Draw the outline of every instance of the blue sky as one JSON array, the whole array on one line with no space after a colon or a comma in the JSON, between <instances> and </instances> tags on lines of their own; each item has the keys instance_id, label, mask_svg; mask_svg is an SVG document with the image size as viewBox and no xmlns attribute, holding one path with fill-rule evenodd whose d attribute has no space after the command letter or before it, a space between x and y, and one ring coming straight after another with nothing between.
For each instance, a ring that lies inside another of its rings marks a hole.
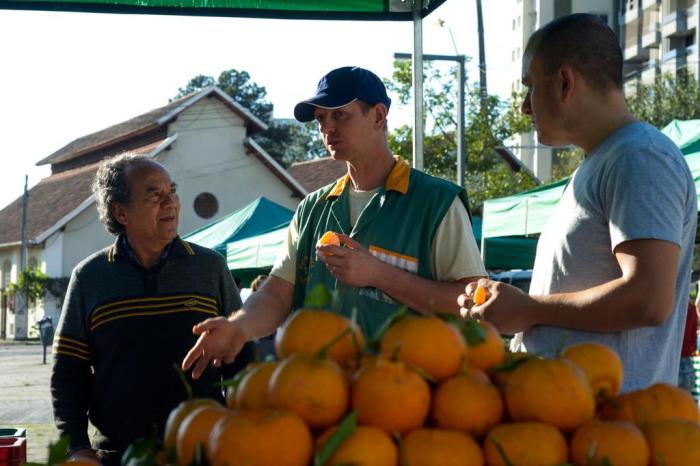
<instances>
[{"instance_id":1,"label":"blue sky","mask_svg":"<svg viewBox=\"0 0 700 466\"><path fill-rule=\"evenodd\" d=\"M0 208L5 206L21 195L25 174L29 175L30 187L49 174L48 167L36 167L35 163L77 138L163 105L192 77L198 74L217 76L221 70L232 68L248 71L255 82L266 87L276 118L290 118L295 102L313 94L318 79L327 71L338 66L357 65L371 69L382 77L390 77L394 52L412 52L412 25L408 22L376 22L273 20L134 15L116 15L0 10L0 62L4 71L0 74L0 156L4 164L0 174ZM477 33L474 2L470 0L448 0L424 21L424 53L455 54L455 44L459 53L475 57L467 67L469 80L477 80ZM505 11L511 0L484 1L484 10L490 92L507 95L511 79L511 15ZM411 108L395 107L390 115L392 122L410 122ZM444 19L449 29L438 25L438 18Z\"/></svg>"}]
</instances>

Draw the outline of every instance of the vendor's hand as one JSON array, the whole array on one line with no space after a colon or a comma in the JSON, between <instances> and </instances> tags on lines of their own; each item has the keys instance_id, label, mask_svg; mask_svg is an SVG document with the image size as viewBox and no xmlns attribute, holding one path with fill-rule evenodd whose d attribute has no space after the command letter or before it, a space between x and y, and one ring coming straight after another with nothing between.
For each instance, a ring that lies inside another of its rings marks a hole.
<instances>
[{"instance_id":1,"label":"vendor's hand","mask_svg":"<svg viewBox=\"0 0 700 466\"><path fill-rule=\"evenodd\" d=\"M501 334L510 335L518 332L527 330L535 324L528 312L532 303L531 298L516 287L497 281L481 279L477 282L470 283L465 289L465 293L458 297L458 302L460 306L460 313L464 318L468 317L488 321L494 325ZM473 299L477 286L485 287L487 298L485 304L469 306Z\"/></svg>"},{"instance_id":2,"label":"vendor's hand","mask_svg":"<svg viewBox=\"0 0 700 466\"><path fill-rule=\"evenodd\" d=\"M338 234L341 244L348 247L341 247L329 245L323 245L317 246L317 253L320 260L324 262L333 276L343 283L355 287L377 286L377 278L381 276L383 268L386 264L371 254L368 249L356 241L345 235Z\"/></svg>"},{"instance_id":3,"label":"vendor's hand","mask_svg":"<svg viewBox=\"0 0 700 466\"><path fill-rule=\"evenodd\" d=\"M94 463L99 465L101 463L94 450L87 448L82 448L71 453L68 459L69 462L85 462Z\"/></svg>"},{"instance_id":4,"label":"vendor's hand","mask_svg":"<svg viewBox=\"0 0 700 466\"><path fill-rule=\"evenodd\" d=\"M232 363L239 352L248 339L240 324L222 317L208 319L194 326L193 333L201 336L183 360L182 368L185 372L194 365L192 372L193 379L198 379L210 363L215 367L219 367L222 362L228 364Z\"/></svg>"}]
</instances>

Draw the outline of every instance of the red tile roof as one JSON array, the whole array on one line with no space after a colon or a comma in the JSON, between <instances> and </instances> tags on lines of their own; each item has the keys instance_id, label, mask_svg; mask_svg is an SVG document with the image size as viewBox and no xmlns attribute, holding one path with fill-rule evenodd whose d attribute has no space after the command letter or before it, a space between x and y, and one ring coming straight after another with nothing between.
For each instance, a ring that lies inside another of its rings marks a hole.
<instances>
[{"instance_id":1,"label":"red tile roof","mask_svg":"<svg viewBox=\"0 0 700 466\"><path fill-rule=\"evenodd\" d=\"M347 166L345 162L335 160L330 157L324 157L314 160L295 163L286 170L305 187L308 192L312 192L335 181L343 176L347 173Z\"/></svg>"},{"instance_id":2,"label":"red tile roof","mask_svg":"<svg viewBox=\"0 0 700 466\"><path fill-rule=\"evenodd\" d=\"M265 129L264 123L260 122L255 116L216 87L212 87L185 96L166 105L125 121L88 135L78 138L52 154L38 162L37 165L54 164L77 158L89 153L121 142L152 130L170 122L192 102L209 95L216 97L221 100L244 119L251 133ZM160 120L169 115L167 121Z\"/></svg>"},{"instance_id":3,"label":"red tile roof","mask_svg":"<svg viewBox=\"0 0 700 466\"><path fill-rule=\"evenodd\" d=\"M27 240L31 241L51 227L79 206L92 195L91 185L100 162L57 173L43 179L36 185L29 190L29 201L27 213ZM22 202L22 195L16 200L0 211L0 244L21 242ZM161 140L131 151L135 153L149 153L164 141Z\"/></svg>"}]
</instances>

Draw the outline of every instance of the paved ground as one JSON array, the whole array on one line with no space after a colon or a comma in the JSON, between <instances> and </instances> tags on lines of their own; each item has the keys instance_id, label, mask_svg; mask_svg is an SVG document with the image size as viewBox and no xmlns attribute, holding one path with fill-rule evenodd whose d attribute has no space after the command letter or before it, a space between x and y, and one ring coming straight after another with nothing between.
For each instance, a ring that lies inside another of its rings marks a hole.
<instances>
[{"instance_id":1,"label":"paved ground","mask_svg":"<svg viewBox=\"0 0 700 466\"><path fill-rule=\"evenodd\" d=\"M47 365L42 363L43 348L38 342L20 343L7 343L0 341L0 427L21 427L27 430L28 461L46 462L48 443L57 439L57 434L53 422L49 385L51 369L51 353L47 354Z\"/></svg>"}]
</instances>

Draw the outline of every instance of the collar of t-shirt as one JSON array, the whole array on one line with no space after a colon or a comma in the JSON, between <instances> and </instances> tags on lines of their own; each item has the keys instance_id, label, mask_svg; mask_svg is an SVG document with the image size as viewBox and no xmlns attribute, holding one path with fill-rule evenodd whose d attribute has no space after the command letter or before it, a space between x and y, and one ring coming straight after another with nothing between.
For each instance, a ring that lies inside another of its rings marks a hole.
<instances>
[{"instance_id":1,"label":"collar of t-shirt","mask_svg":"<svg viewBox=\"0 0 700 466\"><path fill-rule=\"evenodd\" d=\"M133 249L130 245L125 233L121 238L121 245L128 258L135 263L145 268L136 255ZM168 243L161 253L159 257L158 263L155 265L160 265L170 254L172 247L173 242Z\"/></svg>"},{"instance_id":2,"label":"collar of t-shirt","mask_svg":"<svg viewBox=\"0 0 700 466\"><path fill-rule=\"evenodd\" d=\"M361 213L374 195L379 191L380 187L371 190L363 191L357 190L350 185L348 193L350 217L350 223L354 226Z\"/></svg>"}]
</instances>

